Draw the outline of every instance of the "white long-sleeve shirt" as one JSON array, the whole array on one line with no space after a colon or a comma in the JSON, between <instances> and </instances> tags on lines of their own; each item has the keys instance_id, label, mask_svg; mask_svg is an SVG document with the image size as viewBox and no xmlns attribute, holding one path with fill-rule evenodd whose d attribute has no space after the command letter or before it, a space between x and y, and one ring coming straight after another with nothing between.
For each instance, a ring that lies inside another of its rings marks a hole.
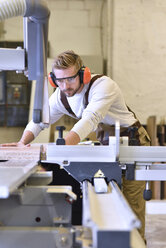
<instances>
[{"instance_id":1,"label":"white long-sleeve shirt","mask_svg":"<svg viewBox=\"0 0 166 248\"><path fill-rule=\"evenodd\" d=\"M95 81L91 87L89 92L88 101L89 103L85 109L85 94L88 88L88 85L85 85L80 93L76 93L73 97L66 97L72 110L75 114L79 121L73 126L72 131L76 132L79 136L81 141L89 135L89 134L97 129L99 123L103 123L107 124L114 125L116 120L120 120L120 126L127 127L133 124L136 120L132 112L128 111L126 104L121 91L117 84L113 80L106 76L102 76ZM63 104L60 99L60 90L58 87L55 92L51 96L49 100L50 112L50 124L52 124L59 120L64 114L71 116L65 108ZM32 121L27 125L25 130L31 131L35 138L40 132L40 131L49 126L41 123L40 124L36 124Z\"/></svg>"}]
</instances>

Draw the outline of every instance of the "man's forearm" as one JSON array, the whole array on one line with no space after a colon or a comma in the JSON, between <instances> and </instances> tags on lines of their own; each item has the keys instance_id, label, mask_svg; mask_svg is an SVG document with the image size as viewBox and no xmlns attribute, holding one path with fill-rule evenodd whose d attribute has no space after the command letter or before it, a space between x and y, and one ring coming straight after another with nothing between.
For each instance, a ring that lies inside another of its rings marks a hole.
<instances>
[{"instance_id":1,"label":"man's forearm","mask_svg":"<svg viewBox=\"0 0 166 248\"><path fill-rule=\"evenodd\" d=\"M79 143L80 142L80 138L78 134L76 132L72 131L71 131L66 135L65 140L65 144L68 145L75 145Z\"/></svg>"},{"instance_id":2,"label":"man's forearm","mask_svg":"<svg viewBox=\"0 0 166 248\"><path fill-rule=\"evenodd\" d=\"M34 136L32 132L27 130L26 132L25 130L19 142L20 143L24 144L25 145L29 144L30 143L34 140Z\"/></svg>"}]
</instances>

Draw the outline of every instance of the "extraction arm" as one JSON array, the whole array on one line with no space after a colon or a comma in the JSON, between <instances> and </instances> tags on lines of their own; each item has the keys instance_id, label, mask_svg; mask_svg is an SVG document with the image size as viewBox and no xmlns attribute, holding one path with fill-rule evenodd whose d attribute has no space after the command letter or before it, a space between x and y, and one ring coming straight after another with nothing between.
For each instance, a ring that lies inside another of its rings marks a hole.
<instances>
[{"instance_id":1,"label":"extraction arm","mask_svg":"<svg viewBox=\"0 0 166 248\"><path fill-rule=\"evenodd\" d=\"M24 16L24 49L20 48L14 49L6 49L0 48L0 70L9 70L24 71L24 73L28 78L30 80L36 80L36 86L34 104L33 117L33 121L36 123L44 122L45 123L49 123L49 108L48 101L47 78L47 53L48 31L48 23L50 12L46 5L45 1L39 0L4 0L0 2L0 21L16 16Z\"/></svg>"}]
</instances>

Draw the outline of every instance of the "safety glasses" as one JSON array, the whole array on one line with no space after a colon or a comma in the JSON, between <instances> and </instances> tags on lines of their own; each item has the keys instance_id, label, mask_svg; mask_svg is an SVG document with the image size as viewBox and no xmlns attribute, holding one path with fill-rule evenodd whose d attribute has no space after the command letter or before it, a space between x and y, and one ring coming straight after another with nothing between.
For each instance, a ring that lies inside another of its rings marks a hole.
<instances>
[{"instance_id":1,"label":"safety glasses","mask_svg":"<svg viewBox=\"0 0 166 248\"><path fill-rule=\"evenodd\" d=\"M59 85L61 85L67 82L68 83L70 84L75 83L76 79L77 75L78 77L79 71L74 75L69 77L59 78L55 78L55 82Z\"/></svg>"}]
</instances>

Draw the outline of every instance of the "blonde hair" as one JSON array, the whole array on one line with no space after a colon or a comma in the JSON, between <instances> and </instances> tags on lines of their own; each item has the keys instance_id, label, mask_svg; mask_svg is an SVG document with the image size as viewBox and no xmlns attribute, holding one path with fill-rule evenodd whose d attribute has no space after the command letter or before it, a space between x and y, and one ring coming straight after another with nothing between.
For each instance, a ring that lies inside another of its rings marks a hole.
<instances>
[{"instance_id":1,"label":"blonde hair","mask_svg":"<svg viewBox=\"0 0 166 248\"><path fill-rule=\"evenodd\" d=\"M52 72L55 69L66 69L74 65L75 65L76 70L78 71L83 65L83 63L79 55L77 55L74 51L70 50L68 50L64 52L59 54L59 55L55 57L52 67Z\"/></svg>"}]
</instances>

